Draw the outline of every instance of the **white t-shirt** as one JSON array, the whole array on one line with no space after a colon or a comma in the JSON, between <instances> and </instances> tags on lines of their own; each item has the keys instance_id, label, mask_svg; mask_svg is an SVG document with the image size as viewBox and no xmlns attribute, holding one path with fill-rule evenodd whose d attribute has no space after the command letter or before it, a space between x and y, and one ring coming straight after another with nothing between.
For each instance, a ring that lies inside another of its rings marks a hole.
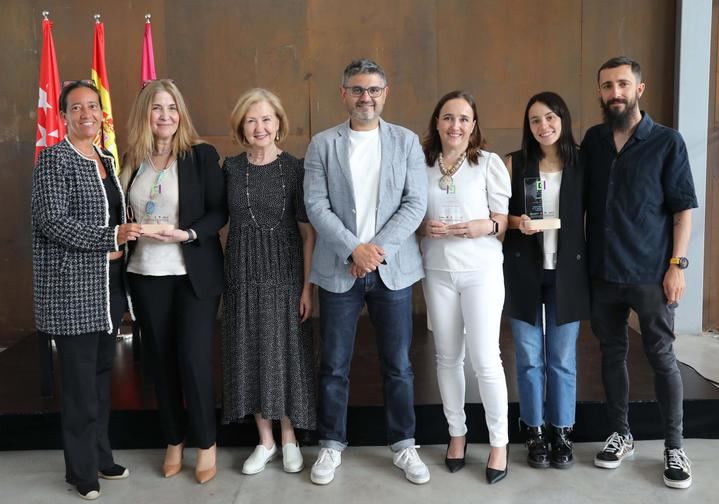
<instances>
[{"instance_id":1,"label":"white t-shirt","mask_svg":"<svg viewBox=\"0 0 719 504\"><path fill-rule=\"evenodd\" d=\"M369 131L357 131L350 129L349 142L349 164L353 183L357 230L357 236L362 243L367 243L376 235L376 213L378 205L378 199L381 157L381 145L379 133L379 127Z\"/></svg>"},{"instance_id":2,"label":"white t-shirt","mask_svg":"<svg viewBox=\"0 0 719 504\"><path fill-rule=\"evenodd\" d=\"M542 194L543 218L560 218L559 211L559 199L562 176L562 170L555 172L546 172L540 171L540 177L542 184ZM543 245L544 251L543 268L552 270L556 269L557 257L558 229L552 229L543 231Z\"/></svg>"},{"instance_id":3,"label":"white t-shirt","mask_svg":"<svg viewBox=\"0 0 719 504\"><path fill-rule=\"evenodd\" d=\"M148 162L143 162L128 191L128 199L136 222L142 224L169 224L175 227L179 226L179 196L177 170L177 164L176 160L163 171L158 171ZM139 237L127 267L127 272L151 276L186 275L185 263L181 248L181 244L161 242L150 237ZM153 209L148 213L148 201L152 201ZM156 184L158 189L152 189Z\"/></svg>"},{"instance_id":4,"label":"white t-shirt","mask_svg":"<svg viewBox=\"0 0 719 504\"><path fill-rule=\"evenodd\" d=\"M439 180L442 176L437 163L431 167L427 167L428 201L426 219L449 221L453 223L479 219L488 219L491 212L508 214L508 204L511 193L511 181L507 168L497 154L484 151L480 151L479 165L471 165L466 158L453 177L455 192L451 194L439 188ZM495 267L503 263L502 245L496 236L482 236L471 240L458 236L436 239L424 236L420 243L425 269L457 272L464 271L479 271L488 266Z\"/></svg>"}]
</instances>

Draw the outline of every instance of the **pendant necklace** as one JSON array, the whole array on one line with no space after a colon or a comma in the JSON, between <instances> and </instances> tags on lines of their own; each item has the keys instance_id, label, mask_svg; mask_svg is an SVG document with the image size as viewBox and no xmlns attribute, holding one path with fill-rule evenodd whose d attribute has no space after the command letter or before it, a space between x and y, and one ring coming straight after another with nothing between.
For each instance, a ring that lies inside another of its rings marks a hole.
<instances>
[{"instance_id":1,"label":"pendant necklace","mask_svg":"<svg viewBox=\"0 0 719 504\"><path fill-rule=\"evenodd\" d=\"M164 168L162 170L158 170L154 164L151 157L147 158L150 165L154 172L158 173L154 183L150 189L149 198L146 203L145 210L145 217L153 214L156 208L155 198L156 198L162 194L162 186L161 182L169 166L171 165L172 157L170 156L167 161Z\"/></svg>"},{"instance_id":2,"label":"pendant necklace","mask_svg":"<svg viewBox=\"0 0 719 504\"><path fill-rule=\"evenodd\" d=\"M457 160L453 165L448 168L445 167L442 153L439 154L438 162L440 171L443 174L438 183L440 189L447 191L454 187L453 180L453 176L458 170L464 161L467 155L466 150Z\"/></svg>"},{"instance_id":3,"label":"pendant necklace","mask_svg":"<svg viewBox=\"0 0 719 504\"><path fill-rule=\"evenodd\" d=\"M282 165L280 159L281 153L277 153L277 161L280 173L281 183L283 196L282 209L279 217L277 221L269 230L271 232L281 224L286 208L286 191L285 182ZM249 181L250 171L250 166L249 155L246 167L245 188L247 203L247 208L251 218L256 228L262 230L267 230L259 225L252 210L250 199Z\"/></svg>"}]
</instances>

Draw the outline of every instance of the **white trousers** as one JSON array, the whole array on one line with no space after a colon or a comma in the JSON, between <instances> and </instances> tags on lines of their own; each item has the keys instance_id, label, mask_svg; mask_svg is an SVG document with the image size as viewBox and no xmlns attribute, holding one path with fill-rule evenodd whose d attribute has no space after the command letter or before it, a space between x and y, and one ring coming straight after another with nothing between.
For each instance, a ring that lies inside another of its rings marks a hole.
<instances>
[{"instance_id":1,"label":"white trousers","mask_svg":"<svg viewBox=\"0 0 719 504\"><path fill-rule=\"evenodd\" d=\"M499 350L499 340L501 317L504 300L504 285L502 268L500 264L482 271L462 272L427 270L423 285L428 313L431 320L436 353L437 377L450 436L462 436L466 434L464 357L466 348L479 385L480 396L484 407L491 447L502 447L508 443L508 402L506 381Z\"/></svg>"}]
</instances>

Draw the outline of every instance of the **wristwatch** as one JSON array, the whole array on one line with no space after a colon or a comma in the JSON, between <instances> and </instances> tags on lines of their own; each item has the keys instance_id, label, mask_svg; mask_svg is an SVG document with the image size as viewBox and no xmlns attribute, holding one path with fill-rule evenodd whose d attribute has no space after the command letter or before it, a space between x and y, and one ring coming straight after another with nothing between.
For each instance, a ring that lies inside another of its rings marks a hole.
<instances>
[{"instance_id":1,"label":"wristwatch","mask_svg":"<svg viewBox=\"0 0 719 504\"><path fill-rule=\"evenodd\" d=\"M669 261L669 264L673 264L678 266L678 268L683 270L688 268L689 264L688 258L684 257L671 257Z\"/></svg>"},{"instance_id":2,"label":"wristwatch","mask_svg":"<svg viewBox=\"0 0 719 504\"><path fill-rule=\"evenodd\" d=\"M499 233L499 223L495 220L492 218L488 219L492 222L492 231L487 235L489 236L493 236Z\"/></svg>"}]
</instances>

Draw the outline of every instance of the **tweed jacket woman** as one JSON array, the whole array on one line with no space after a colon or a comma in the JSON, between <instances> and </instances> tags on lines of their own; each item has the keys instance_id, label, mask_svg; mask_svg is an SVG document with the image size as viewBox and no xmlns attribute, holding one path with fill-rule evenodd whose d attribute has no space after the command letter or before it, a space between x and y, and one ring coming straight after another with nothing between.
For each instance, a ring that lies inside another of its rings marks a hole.
<instances>
[{"instance_id":1,"label":"tweed jacket woman","mask_svg":"<svg viewBox=\"0 0 719 504\"><path fill-rule=\"evenodd\" d=\"M32 234L33 278L35 317L37 329L51 334L70 335L104 331L111 332L108 252L119 250L117 242L117 227L108 227L109 217L108 204L103 185L95 162L81 154L67 139L41 151L33 176L32 193ZM113 156L101 151L100 155L107 173L117 187L124 207L124 197L115 173ZM121 212L120 223L126 223L125 214Z\"/></svg>"}]
</instances>

